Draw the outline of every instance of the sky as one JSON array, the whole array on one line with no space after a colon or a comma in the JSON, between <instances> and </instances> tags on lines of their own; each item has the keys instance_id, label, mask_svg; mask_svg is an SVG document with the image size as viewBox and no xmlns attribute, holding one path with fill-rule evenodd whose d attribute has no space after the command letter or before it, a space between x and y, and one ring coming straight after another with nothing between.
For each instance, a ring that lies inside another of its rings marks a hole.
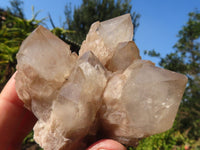
<instances>
[{"instance_id":1,"label":"sky","mask_svg":"<svg viewBox=\"0 0 200 150\"><path fill-rule=\"evenodd\" d=\"M188 19L188 13L196 10L197 8L200 12L200 0L131 0L132 10L141 15L139 22L140 24L136 32L135 37L135 41L137 45L140 50L140 53L143 59L147 59L155 62L157 66L160 59L156 58L149 57L143 54L145 50L150 50L154 49L161 54L161 57L163 57L167 54L174 51L173 46L178 40L177 35L178 33L186 23ZM82 0L24 0L24 10L26 19L31 19L33 14L32 9L33 5L35 12L41 11L36 19L46 18L49 12L50 13L55 25L61 28L62 23L65 19L64 12L65 5L71 3L72 8L77 7L81 5ZM9 4L9 0L0 0L0 8L6 8ZM50 30L52 27L47 19L47 25Z\"/></svg>"}]
</instances>

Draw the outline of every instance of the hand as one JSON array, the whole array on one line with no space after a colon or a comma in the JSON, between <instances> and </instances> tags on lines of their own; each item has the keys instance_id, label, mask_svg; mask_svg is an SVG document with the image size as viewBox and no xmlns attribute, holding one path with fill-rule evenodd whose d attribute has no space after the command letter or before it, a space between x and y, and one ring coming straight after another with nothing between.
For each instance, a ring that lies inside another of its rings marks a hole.
<instances>
[{"instance_id":1,"label":"hand","mask_svg":"<svg viewBox=\"0 0 200 150\"><path fill-rule=\"evenodd\" d=\"M14 80L15 73L8 82L2 91L0 95L0 148L3 150L20 150L21 144L26 135L31 131L37 119L32 113L23 106L23 102L18 98L15 88L15 78ZM105 139L106 140L101 140L97 142L88 148L87 150L98 150L102 149L107 150L126 150L124 146L117 142L113 140Z\"/></svg>"},{"instance_id":2,"label":"hand","mask_svg":"<svg viewBox=\"0 0 200 150\"><path fill-rule=\"evenodd\" d=\"M26 135L31 131L34 125L37 120L35 116L23 106L23 102L18 98L15 88L15 78L14 80L15 73L8 82L2 91L0 95L0 146L2 150L16 150L20 149L21 143Z\"/></svg>"}]
</instances>

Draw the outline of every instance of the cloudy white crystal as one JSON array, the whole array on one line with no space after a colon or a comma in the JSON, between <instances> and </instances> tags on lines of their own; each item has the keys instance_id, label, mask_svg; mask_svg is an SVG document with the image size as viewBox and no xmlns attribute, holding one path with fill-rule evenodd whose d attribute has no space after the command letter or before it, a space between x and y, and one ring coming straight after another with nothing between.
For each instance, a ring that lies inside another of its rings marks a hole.
<instances>
[{"instance_id":1,"label":"cloudy white crystal","mask_svg":"<svg viewBox=\"0 0 200 150\"><path fill-rule=\"evenodd\" d=\"M79 54L81 57L85 52L90 51L92 51L98 58L104 66L107 62L112 56L117 45L122 42L127 42L132 40L133 36L133 27L131 18L130 14L126 14L103 22L98 21L92 24L88 34L85 41L83 41Z\"/></svg>"},{"instance_id":2,"label":"cloudy white crystal","mask_svg":"<svg viewBox=\"0 0 200 150\"><path fill-rule=\"evenodd\" d=\"M55 150L65 148L68 150L82 149L81 144L85 136L89 134L89 131L95 121L97 112L102 103L101 98L103 91L107 81L106 72L105 68L101 64L97 58L90 52L86 52L83 56L79 58L75 67L68 79L63 85L61 89L57 92L56 98L53 102L49 119L46 121L41 121L36 124L34 128L34 139L45 149L50 149ZM51 143L51 145L48 144Z\"/></svg>"},{"instance_id":3,"label":"cloudy white crystal","mask_svg":"<svg viewBox=\"0 0 200 150\"><path fill-rule=\"evenodd\" d=\"M23 42L17 55L17 59L16 90L20 99L24 102L26 107L34 113L38 120L34 128L34 139L46 150L83 150L89 142L101 138L112 138L124 144L135 145L138 140L145 137L168 130L172 125L176 115L187 81L187 77L183 75L167 70L155 67L153 63L149 61L141 60L137 46L132 40L133 36L133 28L130 13L122 16L102 22L97 22L92 25L86 39L82 44L79 56L70 52L70 47L42 26L40 26Z\"/></svg>"},{"instance_id":4,"label":"cloudy white crystal","mask_svg":"<svg viewBox=\"0 0 200 150\"><path fill-rule=\"evenodd\" d=\"M17 67L18 73L17 71L16 78L17 82L16 84L18 95L24 102L27 108L31 110L36 108L32 108L32 102L33 98L36 102L39 102L38 107L42 106L42 103L49 103L52 101L54 93L61 87L63 83L69 76L75 64L77 58L77 54L71 54L70 47L64 42L54 35L44 27L40 26L32 32L23 42L17 55ZM37 118L39 116L36 114ZM36 112L36 110L32 112Z\"/></svg>"},{"instance_id":5,"label":"cloudy white crystal","mask_svg":"<svg viewBox=\"0 0 200 150\"><path fill-rule=\"evenodd\" d=\"M137 139L149 136L154 134L163 132L171 128L173 124L185 87L187 82L187 78L183 75L167 70L156 67L149 61L140 60L136 60L121 74L114 75L108 82L107 86L104 92L103 99L103 106L101 110L101 117L104 127L108 134L108 136L118 140L123 143L130 144L134 144L131 139Z\"/></svg>"},{"instance_id":6,"label":"cloudy white crystal","mask_svg":"<svg viewBox=\"0 0 200 150\"><path fill-rule=\"evenodd\" d=\"M125 70L134 60L141 59L141 57L139 53L139 50L136 45L135 42L131 41L127 42L123 42L118 44L115 49L113 55L107 63L106 66L107 69L113 72L119 71L121 70Z\"/></svg>"}]
</instances>

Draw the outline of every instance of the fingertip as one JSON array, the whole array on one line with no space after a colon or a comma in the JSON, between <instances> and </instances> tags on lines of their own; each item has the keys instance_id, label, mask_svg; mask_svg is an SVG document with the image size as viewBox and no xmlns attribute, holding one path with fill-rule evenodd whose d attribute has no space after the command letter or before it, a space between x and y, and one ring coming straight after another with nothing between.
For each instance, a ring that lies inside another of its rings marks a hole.
<instances>
[{"instance_id":1,"label":"fingertip","mask_svg":"<svg viewBox=\"0 0 200 150\"><path fill-rule=\"evenodd\" d=\"M23 107L24 103L20 100L17 94L15 86L15 78L14 80L16 73L17 72L15 72L5 86L0 95L0 100L5 100L9 102L13 103L18 106Z\"/></svg>"},{"instance_id":2,"label":"fingertip","mask_svg":"<svg viewBox=\"0 0 200 150\"><path fill-rule=\"evenodd\" d=\"M126 149L123 145L116 141L109 139L104 139L99 141L98 141L89 147L87 150L126 150Z\"/></svg>"}]
</instances>

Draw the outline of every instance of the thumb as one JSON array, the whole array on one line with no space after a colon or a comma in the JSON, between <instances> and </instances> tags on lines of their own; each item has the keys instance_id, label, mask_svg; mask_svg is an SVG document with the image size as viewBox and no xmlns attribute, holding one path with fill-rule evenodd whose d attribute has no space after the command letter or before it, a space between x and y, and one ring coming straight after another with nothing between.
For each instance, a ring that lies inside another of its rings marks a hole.
<instances>
[{"instance_id":1,"label":"thumb","mask_svg":"<svg viewBox=\"0 0 200 150\"><path fill-rule=\"evenodd\" d=\"M90 146L87 150L126 150L126 148L121 144L116 141L109 139L105 139L101 140L97 142Z\"/></svg>"}]
</instances>

